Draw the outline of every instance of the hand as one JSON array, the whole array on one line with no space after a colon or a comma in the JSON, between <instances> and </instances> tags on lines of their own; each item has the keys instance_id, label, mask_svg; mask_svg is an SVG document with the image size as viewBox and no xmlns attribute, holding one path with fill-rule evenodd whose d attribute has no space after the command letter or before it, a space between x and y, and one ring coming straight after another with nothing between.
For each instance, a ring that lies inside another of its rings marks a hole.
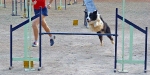
<instances>
[{"instance_id":1,"label":"hand","mask_svg":"<svg viewBox=\"0 0 150 75\"><path fill-rule=\"evenodd\" d=\"M49 9L51 8L51 4L49 3L47 6L48 10Z\"/></svg>"},{"instance_id":2,"label":"hand","mask_svg":"<svg viewBox=\"0 0 150 75\"><path fill-rule=\"evenodd\" d=\"M31 4L31 5L35 5L37 2L38 1L34 0ZM28 0L27 5L30 6L30 0Z\"/></svg>"},{"instance_id":3,"label":"hand","mask_svg":"<svg viewBox=\"0 0 150 75\"><path fill-rule=\"evenodd\" d=\"M32 2L32 5L34 5L38 2L36 0Z\"/></svg>"}]
</instances>

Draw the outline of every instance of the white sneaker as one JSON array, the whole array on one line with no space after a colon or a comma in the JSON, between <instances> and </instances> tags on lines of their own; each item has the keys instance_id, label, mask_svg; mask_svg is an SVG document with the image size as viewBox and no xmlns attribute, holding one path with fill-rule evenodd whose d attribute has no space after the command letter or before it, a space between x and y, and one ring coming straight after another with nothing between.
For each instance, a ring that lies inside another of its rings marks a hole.
<instances>
[{"instance_id":1,"label":"white sneaker","mask_svg":"<svg viewBox=\"0 0 150 75\"><path fill-rule=\"evenodd\" d=\"M38 43L37 42L33 42L32 47L37 47L38 45Z\"/></svg>"}]
</instances>

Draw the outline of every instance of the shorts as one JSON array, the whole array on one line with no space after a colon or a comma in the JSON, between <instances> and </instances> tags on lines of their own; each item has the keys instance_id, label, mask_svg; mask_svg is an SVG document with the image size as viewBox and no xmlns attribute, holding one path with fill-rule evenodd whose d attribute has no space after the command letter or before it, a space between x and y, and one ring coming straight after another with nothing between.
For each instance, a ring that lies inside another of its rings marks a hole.
<instances>
[{"instance_id":1,"label":"shorts","mask_svg":"<svg viewBox=\"0 0 150 75\"><path fill-rule=\"evenodd\" d=\"M45 7L43 8L42 9L42 15L47 16L48 16L48 11L46 7ZM34 11L35 15L39 13L40 13L40 9L34 9Z\"/></svg>"}]
</instances>

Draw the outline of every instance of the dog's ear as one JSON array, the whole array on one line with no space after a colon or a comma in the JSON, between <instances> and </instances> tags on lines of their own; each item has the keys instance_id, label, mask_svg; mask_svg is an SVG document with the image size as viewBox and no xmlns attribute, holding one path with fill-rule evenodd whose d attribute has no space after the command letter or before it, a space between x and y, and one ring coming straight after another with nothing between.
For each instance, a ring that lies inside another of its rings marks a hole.
<instances>
[{"instance_id":1,"label":"dog's ear","mask_svg":"<svg viewBox=\"0 0 150 75\"><path fill-rule=\"evenodd\" d=\"M97 14L97 10L96 9L93 13L93 14Z\"/></svg>"}]
</instances>

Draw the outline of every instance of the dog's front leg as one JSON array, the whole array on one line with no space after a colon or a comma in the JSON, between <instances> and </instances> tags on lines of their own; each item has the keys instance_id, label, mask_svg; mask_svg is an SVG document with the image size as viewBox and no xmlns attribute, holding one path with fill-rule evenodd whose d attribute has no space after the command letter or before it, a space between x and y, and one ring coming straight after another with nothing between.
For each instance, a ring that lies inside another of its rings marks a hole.
<instances>
[{"instance_id":1,"label":"dog's front leg","mask_svg":"<svg viewBox=\"0 0 150 75\"><path fill-rule=\"evenodd\" d=\"M103 41L102 43L103 38L102 35L98 35L100 40L100 45L103 46ZM102 33L100 31L96 33Z\"/></svg>"},{"instance_id":2,"label":"dog's front leg","mask_svg":"<svg viewBox=\"0 0 150 75\"><path fill-rule=\"evenodd\" d=\"M88 21L86 27L89 28L89 26Z\"/></svg>"},{"instance_id":3,"label":"dog's front leg","mask_svg":"<svg viewBox=\"0 0 150 75\"><path fill-rule=\"evenodd\" d=\"M95 28L97 26L100 25L99 22L96 22L94 25Z\"/></svg>"},{"instance_id":4,"label":"dog's front leg","mask_svg":"<svg viewBox=\"0 0 150 75\"><path fill-rule=\"evenodd\" d=\"M103 42L102 41L103 37L100 35L99 37L101 45L100 43L100 45L103 46Z\"/></svg>"}]
</instances>

